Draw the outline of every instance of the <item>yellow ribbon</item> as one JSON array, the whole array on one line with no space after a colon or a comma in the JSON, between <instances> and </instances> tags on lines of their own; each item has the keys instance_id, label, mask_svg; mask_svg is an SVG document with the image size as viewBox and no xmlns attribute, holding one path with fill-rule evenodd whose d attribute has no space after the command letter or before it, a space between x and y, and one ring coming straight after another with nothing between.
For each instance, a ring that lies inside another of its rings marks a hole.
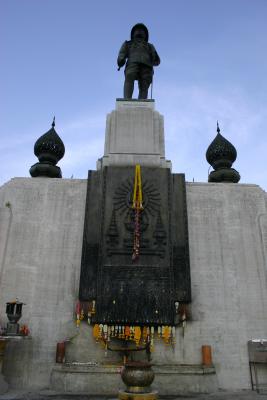
<instances>
[{"instance_id":1,"label":"yellow ribbon","mask_svg":"<svg viewBox=\"0 0 267 400\"><path fill-rule=\"evenodd\" d=\"M143 209L142 201L143 201L142 195L142 191L141 172L141 168L139 164L137 164L135 168L135 179L134 184L133 201L132 208L135 209Z\"/></svg>"}]
</instances>

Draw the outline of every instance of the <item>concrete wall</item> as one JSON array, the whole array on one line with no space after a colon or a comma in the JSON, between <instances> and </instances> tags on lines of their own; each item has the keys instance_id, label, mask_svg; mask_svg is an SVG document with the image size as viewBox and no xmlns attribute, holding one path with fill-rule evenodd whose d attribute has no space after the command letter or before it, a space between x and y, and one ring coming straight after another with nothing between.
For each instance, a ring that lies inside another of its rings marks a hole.
<instances>
[{"instance_id":1,"label":"concrete wall","mask_svg":"<svg viewBox=\"0 0 267 400\"><path fill-rule=\"evenodd\" d=\"M157 343L152 361L157 365L201 364L201 345L208 344L212 346L219 387L225 389L240 389L250 387L247 351L247 341L252 338L267 338L266 310L267 306L267 206L266 193L257 185L188 183L187 189L192 289L192 321L188 323L183 337L182 330L178 328L175 349ZM9 344L3 371L12 386L24 386L32 389L49 387L51 371L54 365L56 343L77 333L72 317L78 293L84 215L87 180L15 178L0 188L0 324L6 324L5 302L15 297L25 302L21 323L28 323L33 340ZM105 360L103 350L91 340L90 328L83 326L80 336L76 337L67 355L74 361L106 363L113 360L111 355Z\"/></svg>"},{"instance_id":2,"label":"concrete wall","mask_svg":"<svg viewBox=\"0 0 267 400\"><path fill-rule=\"evenodd\" d=\"M25 303L21 323L27 323L31 329L32 340L22 343L10 343L4 368L7 379L11 384L18 386L48 387L50 379L50 371L55 359L55 346L57 342L63 340L66 334L70 334L73 317L73 310L78 291L79 274L82 244L83 226L87 181L38 178L15 178L0 188L0 226L4 233L1 237L0 248L0 319L0 325L6 324L5 307L5 302L17 297ZM7 201L11 204L10 208L6 206Z\"/></svg>"},{"instance_id":3,"label":"concrete wall","mask_svg":"<svg viewBox=\"0 0 267 400\"><path fill-rule=\"evenodd\" d=\"M259 187L255 185L231 184L196 184L187 184L192 290L193 299L192 306L192 315L193 321L189 327L185 345L187 357L193 360L200 344L208 344L212 345L219 386L223 388L246 388L250 385L248 366L247 341L252 338L267 338L267 320L266 316L267 304L267 260L266 256L267 248L267 203L266 193Z\"/></svg>"}]
</instances>

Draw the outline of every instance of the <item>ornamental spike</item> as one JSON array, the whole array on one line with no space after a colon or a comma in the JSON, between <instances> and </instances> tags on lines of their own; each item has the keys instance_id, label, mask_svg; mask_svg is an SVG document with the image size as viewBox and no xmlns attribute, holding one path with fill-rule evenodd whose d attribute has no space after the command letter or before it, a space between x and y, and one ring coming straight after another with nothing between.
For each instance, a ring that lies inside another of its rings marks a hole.
<instances>
[{"instance_id":1,"label":"ornamental spike","mask_svg":"<svg viewBox=\"0 0 267 400\"><path fill-rule=\"evenodd\" d=\"M217 121L217 133L219 134L220 133L220 129L218 119Z\"/></svg>"}]
</instances>

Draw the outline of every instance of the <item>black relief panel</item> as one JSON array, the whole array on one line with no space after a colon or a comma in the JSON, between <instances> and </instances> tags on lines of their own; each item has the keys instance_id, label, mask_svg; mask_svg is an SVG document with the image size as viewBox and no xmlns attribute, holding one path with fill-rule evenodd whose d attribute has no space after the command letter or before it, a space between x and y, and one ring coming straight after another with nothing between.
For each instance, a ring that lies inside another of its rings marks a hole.
<instances>
[{"instance_id":1,"label":"black relief panel","mask_svg":"<svg viewBox=\"0 0 267 400\"><path fill-rule=\"evenodd\" d=\"M134 231L135 227L135 212L132 207L135 167L106 167L103 172L95 171L89 174L85 217L80 286L80 301L96 300L96 308L95 321L99 322L117 324L156 324L174 325L174 301L189 302L191 297L186 204L186 200L184 176L180 174L175 176L171 174L168 169L150 168L141 167L143 207L140 217L140 256L136 261L132 261Z\"/></svg>"}]
</instances>

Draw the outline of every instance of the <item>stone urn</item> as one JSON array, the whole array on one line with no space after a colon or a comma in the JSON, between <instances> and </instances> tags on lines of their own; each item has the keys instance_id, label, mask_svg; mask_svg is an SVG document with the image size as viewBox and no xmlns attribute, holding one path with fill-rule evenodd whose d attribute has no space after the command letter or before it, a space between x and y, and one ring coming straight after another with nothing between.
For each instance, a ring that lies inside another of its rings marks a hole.
<instances>
[{"instance_id":1,"label":"stone urn","mask_svg":"<svg viewBox=\"0 0 267 400\"><path fill-rule=\"evenodd\" d=\"M17 323L21 317L22 315L22 309L23 303L19 302L10 302L6 303L6 313L10 323Z\"/></svg>"},{"instance_id":2,"label":"stone urn","mask_svg":"<svg viewBox=\"0 0 267 400\"><path fill-rule=\"evenodd\" d=\"M147 393L151 392L150 386L154 379L154 373L149 362L135 361L128 361L124 366L122 370L121 375L123 381L127 388L126 391L132 393Z\"/></svg>"}]
</instances>

